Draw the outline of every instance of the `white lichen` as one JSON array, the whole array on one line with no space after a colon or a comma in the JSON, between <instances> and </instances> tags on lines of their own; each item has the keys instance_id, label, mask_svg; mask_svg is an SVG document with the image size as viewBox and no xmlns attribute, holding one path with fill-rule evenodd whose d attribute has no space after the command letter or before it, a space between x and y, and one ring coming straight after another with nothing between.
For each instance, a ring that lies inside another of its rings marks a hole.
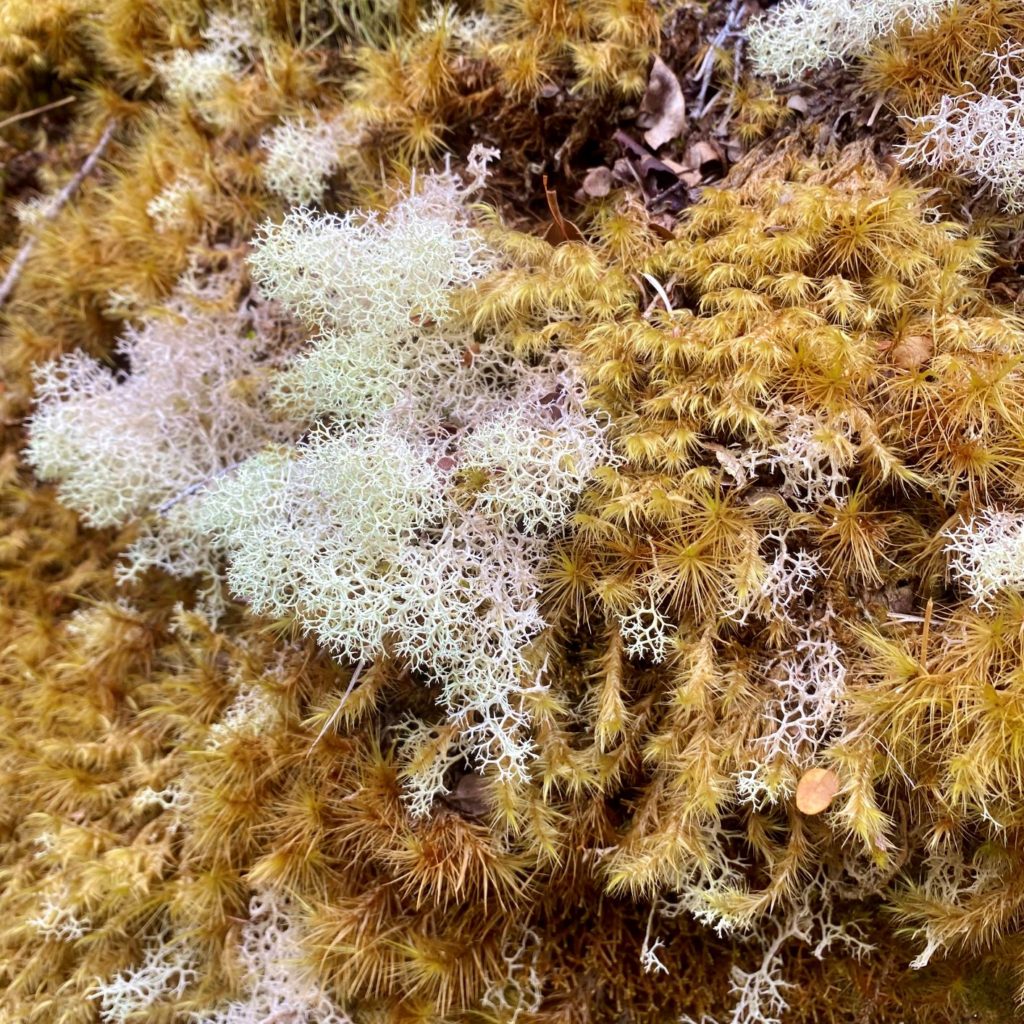
<instances>
[{"instance_id":1,"label":"white lichen","mask_svg":"<svg viewBox=\"0 0 1024 1024\"><path fill-rule=\"evenodd\" d=\"M991 607L999 594L1006 591L1018 591L1024 589L1024 514L1007 510L985 509L946 533L946 552L949 559L949 569L954 579L966 587L975 608Z\"/></svg>"},{"instance_id":2,"label":"white lichen","mask_svg":"<svg viewBox=\"0 0 1024 1024\"><path fill-rule=\"evenodd\" d=\"M844 61L864 53L874 41L901 28L920 30L935 20L954 0L784 0L779 5L749 23L748 30L749 49L754 68L759 74L769 75L782 82L796 82L808 71L816 69L832 61Z\"/></svg>"},{"instance_id":3,"label":"white lichen","mask_svg":"<svg viewBox=\"0 0 1024 1024\"><path fill-rule=\"evenodd\" d=\"M1024 211L1024 70L1024 49L1011 44L990 56L996 66L990 91L970 90L960 94L943 96L935 110L911 121L908 127L909 140L900 153L902 161L937 169L964 173L989 188L1012 214Z\"/></svg>"}]
</instances>

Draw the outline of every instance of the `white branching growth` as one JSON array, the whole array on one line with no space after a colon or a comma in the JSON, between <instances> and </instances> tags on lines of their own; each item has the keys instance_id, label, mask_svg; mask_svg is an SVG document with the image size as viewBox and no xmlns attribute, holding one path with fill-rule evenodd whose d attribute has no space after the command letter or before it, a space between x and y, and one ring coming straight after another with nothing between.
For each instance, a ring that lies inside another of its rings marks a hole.
<instances>
[{"instance_id":1,"label":"white branching growth","mask_svg":"<svg viewBox=\"0 0 1024 1024\"><path fill-rule=\"evenodd\" d=\"M149 943L141 963L97 984L92 996L100 1002L100 1016L104 1024L124 1024L141 1012L163 1001L181 997L185 990L195 981L197 956L194 950L184 944L156 940Z\"/></svg>"},{"instance_id":2,"label":"white branching growth","mask_svg":"<svg viewBox=\"0 0 1024 1024\"><path fill-rule=\"evenodd\" d=\"M797 764L805 763L818 748L837 718L844 693L847 670L843 651L832 636L827 615L822 622L810 626L791 651L778 660L768 673L769 680L778 687L778 697L769 703L766 714L767 724L764 746L769 760L782 756Z\"/></svg>"},{"instance_id":3,"label":"white branching growth","mask_svg":"<svg viewBox=\"0 0 1024 1024\"><path fill-rule=\"evenodd\" d=\"M208 116L211 112L207 105L228 82L243 72L249 52L257 40L250 25L243 19L219 12L211 15L207 27L202 33L206 46L194 51L178 49L155 64L155 69L162 80L168 97L174 102L196 104Z\"/></svg>"},{"instance_id":4,"label":"white branching growth","mask_svg":"<svg viewBox=\"0 0 1024 1024\"><path fill-rule=\"evenodd\" d=\"M306 205L319 202L325 189L327 181L338 165L338 151L341 146L356 144L357 134L336 121L315 116L308 119L300 118L282 122L263 137L262 146L266 153L263 175L267 188L293 205Z\"/></svg>"},{"instance_id":5,"label":"white branching growth","mask_svg":"<svg viewBox=\"0 0 1024 1024\"><path fill-rule=\"evenodd\" d=\"M152 220L158 232L164 233L187 226L190 212L198 213L210 200L210 191L206 184L193 175L181 175L172 181L151 199L146 208L146 212Z\"/></svg>"},{"instance_id":6,"label":"white branching growth","mask_svg":"<svg viewBox=\"0 0 1024 1024\"><path fill-rule=\"evenodd\" d=\"M434 175L380 218L359 212L339 216L321 214L302 208L294 210L280 223L262 228L249 264L266 295L281 302L315 333L310 349L276 380L275 398L287 413L299 419L327 414L348 421L368 418L403 401L425 401L436 409L478 392L486 375L485 359L472 359L472 337L444 325L450 318L451 293L485 274L492 266L479 233L472 229L462 209L456 178Z\"/></svg>"},{"instance_id":7,"label":"white branching growth","mask_svg":"<svg viewBox=\"0 0 1024 1024\"><path fill-rule=\"evenodd\" d=\"M745 970L737 965L733 967L729 984L735 1000L727 1024L782 1024L789 1007L787 991L795 985L786 980L783 973L786 947L797 942L807 946L814 957L821 960L832 947L842 946L857 959L870 953L874 947L864 938L861 925L856 921L836 921L834 905L839 887L836 880L821 868L816 877L808 880L797 904L787 917L776 922L774 934L755 933L760 941L759 960L753 970ZM718 1024L717 1020L705 1017L706 1024Z\"/></svg>"},{"instance_id":8,"label":"white branching growth","mask_svg":"<svg viewBox=\"0 0 1024 1024\"><path fill-rule=\"evenodd\" d=\"M780 472L782 479L781 494L802 508L814 508L826 503L840 504L844 502L847 483L846 471L854 461L856 451L849 439L849 429L845 423L838 426L827 425L806 414L800 414L789 420L784 436L769 452L766 461L771 468Z\"/></svg>"},{"instance_id":9,"label":"white branching growth","mask_svg":"<svg viewBox=\"0 0 1024 1024\"><path fill-rule=\"evenodd\" d=\"M776 552L758 584L742 595L728 614L741 626L751 618L785 623L797 628L805 622L807 611L813 603L816 588L825 578L825 572L816 555L802 549L790 550L786 534L771 531L762 542L776 546Z\"/></svg>"},{"instance_id":10,"label":"white branching growth","mask_svg":"<svg viewBox=\"0 0 1024 1024\"><path fill-rule=\"evenodd\" d=\"M207 749L216 749L232 737L242 733L257 735L269 732L280 720L279 710L267 693L260 688L249 686L241 689L226 710L220 720L211 726L207 744Z\"/></svg>"},{"instance_id":11,"label":"white branching growth","mask_svg":"<svg viewBox=\"0 0 1024 1024\"><path fill-rule=\"evenodd\" d=\"M29 423L27 457L41 479L57 481L62 499L94 527L119 526L150 515L120 571L126 579L154 566L179 575L216 574L215 555L191 522L193 492L272 439L290 436L292 428L269 419L259 400L267 362L275 353L281 335L267 309L254 299L237 299L237 277L219 273L201 283L197 273L184 279L161 313L149 315L120 339L115 354L130 371L113 371L79 351L37 369L37 408Z\"/></svg>"},{"instance_id":12,"label":"white branching growth","mask_svg":"<svg viewBox=\"0 0 1024 1024\"><path fill-rule=\"evenodd\" d=\"M399 776L402 782L402 800L413 817L422 817L429 814L435 797L449 795L450 791L445 780L450 769L469 755L452 725L434 726L408 714L391 730L397 740L398 748Z\"/></svg>"},{"instance_id":13,"label":"white branching growth","mask_svg":"<svg viewBox=\"0 0 1024 1024\"><path fill-rule=\"evenodd\" d=\"M249 918L242 931L239 955L246 977L246 991L244 997L212 1012L192 1014L193 1024L255 1024L259 1022L287 1022L291 1024L350 1024L349 1018L335 1006L316 981L313 972L303 964L302 931L295 909L286 898L268 891L257 892L250 901Z\"/></svg>"},{"instance_id":14,"label":"white branching growth","mask_svg":"<svg viewBox=\"0 0 1024 1024\"><path fill-rule=\"evenodd\" d=\"M584 390L570 373L529 373L521 370L513 400L480 407L480 422L460 447L460 470L482 472L487 480L479 492L478 505L498 517L504 527L532 532L557 530L570 516L576 499L598 465L610 461L610 452L605 446L593 443L599 431L596 422L583 415Z\"/></svg>"},{"instance_id":15,"label":"white branching growth","mask_svg":"<svg viewBox=\"0 0 1024 1024\"><path fill-rule=\"evenodd\" d=\"M951 4L953 0L785 0L765 15L749 22L748 33L750 52L755 70L783 82L796 82L804 73L835 60L842 61L862 54L877 39L903 27L913 30L924 28Z\"/></svg>"},{"instance_id":16,"label":"white branching growth","mask_svg":"<svg viewBox=\"0 0 1024 1024\"><path fill-rule=\"evenodd\" d=\"M650 603L638 604L624 615L619 617L619 629L623 644L623 649L627 656L638 659L645 659L658 663L664 660L669 651L673 632L670 621L666 618L652 599Z\"/></svg>"},{"instance_id":17,"label":"white branching growth","mask_svg":"<svg viewBox=\"0 0 1024 1024\"><path fill-rule=\"evenodd\" d=\"M77 909L71 903L70 890L66 883L56 879L43 893L36 913L27 923L43 938L65 942L75 941L83 936L92 928L88 919L81 917Z\"/></svg>"},{"instance_id":18,"label":"white branching growth","mask_svg":"<svg viewBox=\"0 0 1024 1024\"><path fill-rule=\"evenodd\" d=\"M313 332L304 351L291 352L261 298L231 306L215 279L201 295L195 282L183 285L164 319L148 318L121 343L119 354L131 373L113 373L79 353L40 370L38 408L30 426L30 457L41 477L59 481L64 499L96 526L142 521L124 576L154 567L209 579L211 606L226 561L229 588L258 613L292 619L338 657L367 663L387 651L437 685L459 749L508 776L522 776L531 751L523 692L542 683L543 667L528 646L542 628L538 575L551 541L564 528L593 469L611 458L603 423L584 409L583 387L571 364L557 357L530 366L453 321L454 294L491 270L493 258L469 220L465 200L478 186L493 151L471 153L468 185L449 172L425 178L385 214L320 215L302 207L261 231L250 260L253 273L269 300L277 300ZM421 814L430 803L425 792L414 808Z\"/></svg>"},{"instance_id":19,"label":"white branching growth","mask_svg":"<svg viewBox=\"0 0 1024 1024\"><path fill-rule=\"evenodd\" d=\"M255 612L277 617L295 615L316 633L319 641L338 655L360 662L380 651L388 631L400 629L402 583L406 575L397 559L420 532L441 518L440 472L406 439L365 427L338 434L320 426L296 448L268 450L243 464L236 472L214 484L203 502L198 523L231 556L228 578L233 590L249 599Z\"/></svg>"},{"instance_id":20,"label":"white branching growth","mask_svg":"<svg viewBox=\"0 0 1024 1024\"><path fill-rule=\"evenodd\" d=\"M802 621L796 620L796 640L786 651L763 667L765 682L776 691L766 702L759 745L761 754L757 763L737 774L737 795L756 807L762 807L790 794L791 779L777 770L781 762L806 766L839 724L846 690L847 665L845 653L833 634L830 609L818 616L809 616L805 608ZM784 571L779 578L769 582L783 594L800 594L799 587L809 590L815 579L808 571L817 567L810 556L797 555L795 565L800 576L790 576ZM792 604L778 604L778 614L781 619L792 613ZM784 548L776 562L789 557Z\"/></svg>"},{"instance_id":21,"label":"white branching growth","mask_svg":"<svg viewBox=\"0 0 1024 1024\"><path fill-rule=\"evenodd\" d=\"M256 310L252 300L235 301L231 295L237 282L229 276L217 276L200 285L195 277L184 279L162 312L129 329L116 345L116 356L131 372L117 372L77 350L36 370L36 410L29 423L28 457L41 479L58 481L62 499L94 526L120 526L204 482L258 448L277 432L242 384L257 380L272 345L254 331Z\"/></svg>"},{"instance_id":22,"label":"white branching growth","mask_svg":"<svg viewBox=\"0 0 1024 1024\"><path fill-rule=\"evenodd\" d=\"M669 973L669 968L662 960L658 954L665 947L662 939L654 934L654 926L656 918L662 910L670 909L665 900L655 899L651 905L639 959L641 968L647 973Z\"/></svg>"},{"instance_id":23,"label":"white branching growth","mask_svg":"<svg viewBox=\"0 0 1024 1024\"><path fill-rule=\"evenodd\" d=\"M736 999L728 1024L781 1024L782 1016L789 1007L785 994L786 989L793 988L793 983L786 981L782 974L783 959L781 949L793 937L792 928L783 926L763 950L760 962L753 971L746 971L737 966L733 967L730 979L730 990Z\"/></svg>"},{"instance_id":24,"label":"white branching growth","mask_svg":"<svg viewBox=\"0 0 1024 1024\"><path fill-rule=\"evenodd\" d=\"M524 928L519 935L511 933L501 954L507 973L490 986L483 996L481 1002L483 1006L494 1012L495 1017L508 1024L516 1024L521 1016L536 1014L540 1008L543 997L543 980L537 968L542 946L540 937L532 929Z\"/></svg>"},{"instance_id":25,"label":"white branching growth","mask_svg":"<svg viewBox=\"0 0 1024 1024\"><path fill-rule=\"evenodd\" d=\"M761 541L773 554L753 584L740 593L728 616L741 626L753 620L786 628L794 638L788 649L763 666L765 681L776 691L766 704L761 748L764 758L737 776L738 795L757 807L787 795L788 777L775 769L782 759L795 764L806 763L836 726L843 701L847 669L844 652L831 632L832 611L823 607L818 595L828 575L815 554L794 545L786 532L770 531ZM755 448L718 452L719 461L740 487L751 484L759 473L767 471L779 479L778 494L799 510L819 509L824 505L843 506L849 491L847 472L858 456L850 425L794 411L787 419L779 440L765 449Z\"/></svg>"},{"instance_id":26,"label":"white branching growth","mask_svg":"<svg viewBox=\"0 0 1024 1024\"><path fill-rule=\"evenodd\" d=\"M788 627L794 638L787 649L761 666L765 681L775 692L766 703L760 748L762 755L757 764L737 775L738 796L758 807L787 795L788 776L776 774L775 767L782 759L795 764L806 763L821 746L839 720L845 689L847 671L845 654L832 633L832 611L818 599L818 592L828 576L815 554L791 546L788 534L770 531L762 540L776 551L760 581L730 611L730 616L739 626L754 620ZM801 499L800 492L791 497L798 503Z\"/></svg>"},{"instance_id":27,"label":"white branching growth","mask_svg":"<svg viewBox=\"0 0 1024 1024\"><path fill-rule=\"evenodd\" d=\"M924 947L910 962L909 966L915 970L925 968L937 953L944 954L961 936L956 935L956 921L950 930L948 908L952 906L962 906L971 900L1004 891L1007 883L1000 869L998 856L979 857L977 863L968 863L957 849L930 852L922 881L910 889L911 894L932 913L922 915L925 919L916 932L916 938L924 943Z\"/></svg>"},{"instance_id":28,"label":"white branching growth","mask_svg":"<svg viewBox=\"0 0 1024 1024\"><path fill-rule=\"evenodd\" d=\"M972 597L975 608L991 606L995 598L1003 591L1024 589L1024 513L987 509L948 532L946 549L951 573L956 580L965 586Z\"/></svg>"},{"instance_id":29,"label":"white branching growth","mask_svg":"<svg viewBox=\"0 0 1024 1024\"><path fill-rule=\"evenodd\" d=\"M141 811L157 808L178 818L192 806L192 794L186 790L180 780L175 780L158 790L150 786L146 786L136 791L132 799L132 806L134 810Z\"/></svg>"},{"instance_id":30,"label":"white branching growth","mask_svg":"<svg viewBox=\"0 0 1024 1024\"><path fill-rule=\"evenodd\" d=\"M991 94L974 90L963 94L943 96L937 110L911 121L908 131L909 142L902 148L901 157L907 162L966 174L991 189L1010 212L1018 213L1024 210L1024 63L1024 49L1010 45L990 55L996 65Z\"/></svg>"},{"instance_id":31,"label":"white branching growth","mask_svg":"<svg viewBox=\"0 0 1024 1024\"><path fill-rule=\"evenodd\" d=\"M856 459L857 449L850 439L851 429L847 422L830 423L809 414L786 409L784 417L785 427L779 440L767 448L751 448L718 451L718 459L724 470L735 479L737 486L745 486L761 471L776 473L782 478L779 493L802 509L815 509L828 502L838 505L844 503L848 482L846 472Z\"/></svg>"}]
</instances>

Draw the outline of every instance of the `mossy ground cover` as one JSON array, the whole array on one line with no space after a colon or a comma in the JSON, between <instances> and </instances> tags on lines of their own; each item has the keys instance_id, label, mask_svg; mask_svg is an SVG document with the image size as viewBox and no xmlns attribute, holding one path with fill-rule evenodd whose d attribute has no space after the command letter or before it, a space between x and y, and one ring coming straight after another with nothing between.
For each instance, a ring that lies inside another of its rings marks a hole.
<instances>
[{"instance_id":1,"label":"mossy ground cover","mask_svg":"<svg viewBox=\"0 0 1024 1024\"><path fill-rule=\"evenodd\" d=\"M497 0L434 8L415 2L49 0L0 10L0 226L4 247L0 411L0 1019L36 1024L474 1021L529 1022L1009 1021L1020 1002L1024 795L1024 328L1019 317L1021 219L965 165L914 166L900 148L943 96L999 86L988 55L1020 36L1022 11L1007 0L962 0L921 26L899 21L864 52L785 82L753 73L743 4ZM391 603L367 633L378 594ZM443 209L449 231L421 229Z\"/></svg>"}]
</instances>

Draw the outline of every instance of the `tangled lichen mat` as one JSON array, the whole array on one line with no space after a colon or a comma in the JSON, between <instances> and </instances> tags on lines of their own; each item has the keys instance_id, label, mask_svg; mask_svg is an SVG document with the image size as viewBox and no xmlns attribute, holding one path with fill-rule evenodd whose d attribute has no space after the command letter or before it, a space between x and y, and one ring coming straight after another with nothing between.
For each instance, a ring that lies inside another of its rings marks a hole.
<instances>
[{"instance_id":1,"label":"tangled lichen mat","mask_svg":"<svg viewBox=\"0 0 1024 1024\"><path fill-rule=\"evenodd\" d=\"M7 0L0 15L0 1023L46 1024L1005 1024L1024 1015L1024 7L1016 0L458 0Z\"/></svg>"}]
</instances>

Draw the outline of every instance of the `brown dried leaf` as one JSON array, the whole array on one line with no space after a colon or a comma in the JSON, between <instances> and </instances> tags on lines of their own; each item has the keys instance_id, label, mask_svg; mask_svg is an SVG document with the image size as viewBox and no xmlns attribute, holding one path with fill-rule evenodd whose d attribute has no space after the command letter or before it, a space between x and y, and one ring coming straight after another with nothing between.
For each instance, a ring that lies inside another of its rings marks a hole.
<instances>
[{"instance_id":1,"label":"brown dried leaf","mask_svg":"<svg viewBox=\"0 0 1024 1024\"><path fill-rule=\"evenodd\" d=\"M891 349L891 359L895 365L907 370L914 370L921 366L931 357L934 346L933 338L929 335L921 334L903 336Z\"/></svg>"},{"instance_id":2,"label":"brown dried leaf","mask_svg":"<svg viewBox=\"0 0 1024 1024\"><path fill-rule=\"evenodd\" d=\"M563 217L559 207L557 196L554 190L548 188L548 180L546 174L543 178L543 184L548 205L552 220L543 237L553 246L572 241L583 241L583 235L579 228L571 221Z\"/></svg>"},{"instance_id":3,"label":"brown dried leaf","mask_svg":"<svg viewBox=\"0 0 1024 1024\"><path fill-rule=\"evenodd\" d=\"M716 163L721 165L723 171L727 165L725 155L721 147L711 140L697 140L687 148L685 160L687 167L696 170L704 170L708 165Z\"/></svg>"},{"instance_id":4,"label":"brown dried leaf","mask_svg":"<svg viewBox=\"0 0 1024 1024\"><path fill-rule=\"evenodd\" d=\"M686 124L686 107L682 89L677 77L657 55L651 70L647 89L640 106L640 115L636 122L645 129L644 138L648 145L654 150L680 135Z\"/></svg>"},{"instance_id":5,"label":"brown dried leaf","mask_svg":"<svg viewBox=\"0 0 1024 1024\"><path fill-rule=\"evenodd\" d=\"M827 809L839 791L840 785L838 776L831 769L813 768L805 772L799 780L796 791L796 803L798 810L807 815L817 815Z\"/></svg>"},{"instance_id":6,"label":"brown dried leaf","mask_svg":"<svg viewBox=\"0 0 1024 1024\"><path fill-rule=\"evenodd\" d=\"M653 234L665 240L673 240L675 236L674 231L676 221L674 217L667 213L660 213L649 218L649 226Z\"/></svg>"},{"instance_id":7,"label":"brown dried leaf","mask_svg":"<svg viewBox=\"0 0 1024 1024\"><path fill-rule=\"evenodd\" d=\"M490 807L490 798L486 779L475 773L470 772L461 775L445 801L465 815L471 817L482 817L487 813Z\"/></svg>"}]
</instances>

